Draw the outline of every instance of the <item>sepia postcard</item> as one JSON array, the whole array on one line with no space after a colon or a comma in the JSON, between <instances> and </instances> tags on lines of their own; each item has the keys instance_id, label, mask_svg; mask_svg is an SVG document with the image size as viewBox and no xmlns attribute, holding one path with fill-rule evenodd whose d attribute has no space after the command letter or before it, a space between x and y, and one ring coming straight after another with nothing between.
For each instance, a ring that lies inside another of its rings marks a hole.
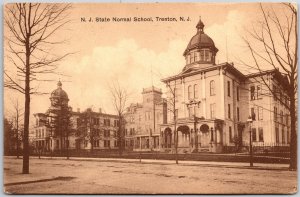
<instances>
[{"instance_id":1,"label":"sepia postcard","mask_svg":"<svg viewBox=\"0 0 300 197\"><path fill-rule=\"evenodd\" d=\"M298 192L297 169L297 143L298 25L297 4L289 3L90 3L22 3L3 4L3 37L4 47L3 70L4 100L3 123L4 127L3 192L7 194L246 194L294 194Z\"/></svg>"}]
</instances>

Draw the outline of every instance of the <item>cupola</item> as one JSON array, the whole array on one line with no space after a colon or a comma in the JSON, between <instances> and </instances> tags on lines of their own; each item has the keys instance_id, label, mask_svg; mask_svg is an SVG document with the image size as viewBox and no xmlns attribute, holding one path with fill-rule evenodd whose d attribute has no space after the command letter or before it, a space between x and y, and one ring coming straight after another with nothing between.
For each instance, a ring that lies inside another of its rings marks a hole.
<instances>
[{"instance_id":1,"label":"cupola","mask_svg":"<svg viewBox=\"0 0 300 197\"><path fill-rule=\"evenodd\" d=\"M204 33L204 28L205 26L201 19L200 19L197 25L196 24L197 31L196 35L193 36L190 41L186 49L185 50L183 55L185 56L186 62L186 66L184 70L191 66L188 65L195 64L215 64L215 57L218 50L215 46L214 42L209 36Z\"/></svg>"},{"instance_id":2,"label":"cupola","mask_svg":"<svg viewBox=\"0 0 300 197\"><path fill-rule=\"evenodd\" d=\"M57 89L53 90L50 97L51 103L53 105L57 105L59 103L63 105L67 105L69 100L67 93L62 89L62 85L61 81L58 81L57 85Z\"/></svg>"}]
</instances>

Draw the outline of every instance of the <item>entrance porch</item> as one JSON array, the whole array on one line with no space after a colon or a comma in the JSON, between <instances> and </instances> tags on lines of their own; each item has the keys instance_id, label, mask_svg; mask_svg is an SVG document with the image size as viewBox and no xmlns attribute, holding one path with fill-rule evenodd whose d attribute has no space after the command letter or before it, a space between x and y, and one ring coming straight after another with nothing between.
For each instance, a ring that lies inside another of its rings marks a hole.
<instances>
[{"instance_id":1,"label":"entrance porch","mask_svg":"<svg viewBox=\"0 0 300 197\"><path fill-rule=\"evenodd\" d=\"M176 128L178 137L178 153L204 152L215 152L217 153L222 152L223 144L223 121L218 119L208 120L204 120L197 118L191 119L179 119L176 124ZM170 123L172 124L167 124L161 125L161 151L166 152L173 153L175 152L176 138L176 133L174 129L174 123Z\"/></svg>"}]
</instances>

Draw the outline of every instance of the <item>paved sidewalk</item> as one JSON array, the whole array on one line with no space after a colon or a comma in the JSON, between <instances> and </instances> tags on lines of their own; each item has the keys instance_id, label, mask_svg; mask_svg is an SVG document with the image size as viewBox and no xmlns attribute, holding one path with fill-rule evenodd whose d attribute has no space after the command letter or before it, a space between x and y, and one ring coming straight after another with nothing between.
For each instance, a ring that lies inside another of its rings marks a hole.
<instances>
[{"instance_id":1,"label":"paved sidewalk","mask_svg":"<svg viewBox=\"0 0 300 197\"><path fill-rule=\"evenodd\" d=\"M187 165L191 166L201 165L212 166L233 167L243 168L256 169L273 169L284 170L288 170L289 164L285 164L265 163L254 163L254 167L250 167L249 163L243 162L227 162L205 161L194 161L178 160L179 164L178 165ZM69 160L78 161L93 161L112 162L133 163L153 164L170 165L176 165L175 160L166 160L144 159L134 159L112 158L101 158L79 157L70 157ZM47 159L52 160L50 159L61 160L66 160L66 157L49 157L41 156L41 159ZM33 158L37 159L40 157L36 156L32 156L29 158ZM17 158L14 156L6 156L9 158Z\"/></svg>"}]
</instances>

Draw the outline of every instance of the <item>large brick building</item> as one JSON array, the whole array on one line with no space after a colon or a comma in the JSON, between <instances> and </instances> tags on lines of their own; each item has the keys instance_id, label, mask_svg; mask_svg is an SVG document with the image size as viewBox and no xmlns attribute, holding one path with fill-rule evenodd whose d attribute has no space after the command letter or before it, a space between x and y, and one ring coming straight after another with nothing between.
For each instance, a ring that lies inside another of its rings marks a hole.
<instances>
[{"instance_id":1,"label":"large brick building","mask_svg":"<svg viewBox=\"0 0 300 197\"><path fill-rule=\"evenodd\" d=\"M116 133L118 129L118 123L119 125L118 116L104 113L103 114L101 109L97 112L96 112L89 108L82 112L78 109L75 113L68 105L69 99L67 93L62 88L61 82L58 82L58 87L50 95L51 104L46 113L38 113L34 114L36 121L36 123L33 129L35 147L44 151L58 151L67 149L75 149L79 150L86 149L117 149L117 138ZM51 125L54 109L63 107L64 106L70 110L70 119L71 123L68 129L68 135L66 135L66 127L62 127L60 131L54 131L55 129Z\"/></svg>"},{"instance_id":2,"label":"large brick building","mask_svg":"<svg viewBox=\"0 0 300 197\"><path fill-rule=\"evenodd\" d=\"M160 148L160 125L166 122L166 114L167 106L165 100L161 98L162 94L161 89L156 88L152 86L148 88L144 88L142 93L143 97L142 103L135 103L130 105L127 109L125 116L126 123L125 128L125 146L127 150L142 151L158 151Z\"/></svg>"},{"instance_id":3,"label":"large brick building","mask_svg":"<svg viewBox=\"0 0 300 197\"><path fill-rule=\"evenodd\" d=\"M288 103L286 91L287 78L276 69L263 72L245 75L235 68L232 63L227 63L216 64L215 61L218 50L210 37L204 33L204 23L200 20L196 27L198 32L191 39L186 49L183 54L186 60L186 64L183 68L181 73L161 80L166 84L168 92L166 100L172 100L173 96L172 91L176 90L176 101L175 105L176 111L176 126L179 136L178 140L179 152L209 151L212 152L223 152L225 147L234 146L235 137L242 143L249 143L249 131L251 126L253 143L254 145L272 143L279 144L283 146L287 146L289 142L289 126L288 122L289 114L284 104ZM174 129L175 122L172 113L168 112L168 122L160 125L161 137L161 151L169 152L174 150ZM249 115L255 115L255 120L250 126L247 122ZM270 90L278 92L278 97L274 98ZM169 109L175 106L168 106Z\"/></svg>"}]
</instances>

